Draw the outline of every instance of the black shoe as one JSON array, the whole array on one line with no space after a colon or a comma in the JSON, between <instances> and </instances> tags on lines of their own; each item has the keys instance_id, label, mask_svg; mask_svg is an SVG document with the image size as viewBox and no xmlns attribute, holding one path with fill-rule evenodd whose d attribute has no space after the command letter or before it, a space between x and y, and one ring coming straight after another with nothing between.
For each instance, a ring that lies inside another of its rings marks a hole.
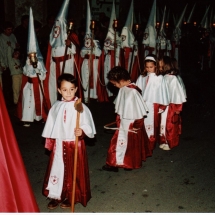
<instances>
[{"instance_id":1,"label":"black shoe","mask_svg":"<svg viewBox=\"0 0 215 215\"><path fill-rule=\"evenodd\" d=\"M132 171L132 169L128 168L124 168L125 171Z\"/></svg>"},{"instance_id":2,"label":"black shoe","mask_svg":"<svg viewBox=\"0 0 215 215\"><path fill-rule=\"evenodd\" d=\"M116 167L110 166L106 164L106 165L103 166L102 169L103 170L107 171L118 172L118 168Z\"/></svg>"},{"instance_id":3,"label":"black shoe","mask_svg":"<svg viewBox=\"0 0 215 215\"><path fill-rule=\"evenodd\" d=\"M51 199L51 200L48 205L47 204L48 209L54 209L58 207L59 203L59 201L55 199Z\"/></svg>"}]
</instances>

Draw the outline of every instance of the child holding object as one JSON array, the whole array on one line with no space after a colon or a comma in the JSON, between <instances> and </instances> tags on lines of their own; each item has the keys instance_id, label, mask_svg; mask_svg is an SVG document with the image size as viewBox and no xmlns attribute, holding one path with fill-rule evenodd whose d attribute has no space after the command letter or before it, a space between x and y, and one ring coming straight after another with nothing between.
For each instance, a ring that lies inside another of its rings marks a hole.
<instances>
[{"instance_id":1,"label":"child holding object","mask_svg":"<svg viewBox=\"0 0 215 215\"><path fill-rule=\"evenodd\" d=\"M91 197L90 182L88 164L87 156L84 139L85 135L92 139L96 133L93 119L90 110L83 103L83 111L80 115L80 128L76 129L77 112L74 106L75 102L79 99L75 95L77 88L77 82L73 75L65 73L58 77L57 83L58 91L62 95L62 100L54 103L49 112L48 116L42 135L46 140L45 148L51 151L49 162L45 176L43 187L43 194L52 200L48 204L48 209L55 209L60 204L60 208L69 208L71 205L71 200L73 173L73 169L74 165L73 161L75 146L75 140L77 135L79 137L78 148L77 173L75 192L75 203L79 202L84 206L86 206Z\"/></svg>"},{"instance_id":2,"label":"child holding object","mask_svg":"<svg viewBox=\"0 0 215 215\"><path fill-rule=\"evenodd\" d=\"M106 164L102 168L103 170L108 171L118 172L118 167L123 168L126 170L130 170L140 168L142 165L142 161L146 161L146 157L151 156L151 152L148 147L149 147L146 132L145 133L144 119L147 115L147 108L145 104L141 95L141 90L133 83L131 83L131 79L129 73L123 67L117 66L110 70L107 76L109 80L115 87L119 88L119 92L115 100L115 104L116 122L117 127L113 137L112 137L108 151L106 160Z\"/></svg>"}]
</instances>

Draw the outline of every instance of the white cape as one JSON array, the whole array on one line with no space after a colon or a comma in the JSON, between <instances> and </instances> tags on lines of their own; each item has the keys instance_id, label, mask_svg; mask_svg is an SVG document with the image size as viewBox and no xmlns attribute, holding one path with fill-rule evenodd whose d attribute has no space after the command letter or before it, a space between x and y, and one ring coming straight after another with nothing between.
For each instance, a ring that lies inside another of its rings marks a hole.
<instances>
[{"instance_id":1,"label":"white cape","mask_svg":"<svg viewBox=\"0 0 215 215\"><path fill-rule=\"evenodd\" d=\"M176 104L181 104L185 102L186 102L186 98L182 87L178 79L175 75L166 74L164 77L165 80L167 84L169 95L170 104L171 103Z\"/></svg>"},{"instance_id":2,"label":"white cape","mask_svg":"<svg viewBox=\"0 0 215 215\"><path fill-rule=\"evenodd\" d=\"M56 101L50 110L42 135L43 137L48 138L67 140L75 140L74 130L76 126L77 111L75 110L74 105L75 101L65 102L67 101ZM82 104L83 106L83 111L80 115L80 127L89 138L93 138L96 133L94 122L90 111L86 105Z\"/></svg>"},{"instance_id":3,"label":"white cape","mask_svg":"<svg viewBox=\"0 0 215 215\"><path fill-rule=\"evenodd\" d=\"M115 104L115 112L120 115L120 118L133 120L137 119L141 119L145 116L147 116L147 113L148 109L140 93L135 89L124 86L125 87L120 88L118 95L114 102Z\"/></svg>"},{"instance_id":4,"label":"white cape","mask_svg":"<svg viewBox=\"0 0 215 215\"><path fill-rule=\"evenodd\" d=\"M136 85L142 90L142 94L144 101L147 101L153 103L157 103L163 105L169 105L169 101L168 90L166 84L162 75L157 76L155 73L148 73L148 75L144 77L142 75L138 77L137 82L136 80Z\"/></svg>"}]
</instances>

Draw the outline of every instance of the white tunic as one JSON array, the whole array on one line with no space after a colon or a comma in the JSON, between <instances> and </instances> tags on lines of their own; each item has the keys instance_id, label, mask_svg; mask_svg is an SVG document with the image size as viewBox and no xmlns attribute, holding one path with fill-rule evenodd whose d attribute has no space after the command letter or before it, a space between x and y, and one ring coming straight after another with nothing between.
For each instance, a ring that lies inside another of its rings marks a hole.
<instances>
[{"instance_id":1,"label":"white tunic","mask_svg":"<svg viewBox=\"0 0 215 215\"><path fill-rule=\"evenodd\" d=\"M42 119L42 115L36 115L35 104L34 93L33 84L28 82L27 82L23 89L22 108L22 117L21 121L32 122L35 120L37 120L38 121ZM23 74L31 78L33 78L37 77L35 69L29 64L27 62L23 69ZM38 61L38 64L37 69L38 69L40 73L39 77L41 81L41 85L42 83L46 76L46 70L42 69L44 68ZM40 92L41 110L41 114L42 112L43 97L40 89L39 88Z\"/></svg>"}]
</instances>

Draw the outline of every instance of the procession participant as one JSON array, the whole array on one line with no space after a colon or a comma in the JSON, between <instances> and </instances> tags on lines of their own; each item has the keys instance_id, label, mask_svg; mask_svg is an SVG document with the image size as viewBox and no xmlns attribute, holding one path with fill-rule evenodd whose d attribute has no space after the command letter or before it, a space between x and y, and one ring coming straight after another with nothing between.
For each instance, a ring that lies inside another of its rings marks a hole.
<instances>
[{"instance_id":1,"label":"procession participant","mask_svg":"<svg viewBox=\"0 0 215 215\"><path fill-rule=\"evenodd\" d=\"M133 0L131 2L131 4L127 18L125 25L122 29L121 36L120 64L123 67L130 73L131 79L131 80L135 82L137 79L140 73L140 68L138 56L138 44L136 40L135 36L132 31L133 27L134 11L133 4Z\"/></svg>"},{"instance_id":2,"label":"procession participant","mask_svg":"<svg viewBox=\"0 0 215 215\"><path fill-rule=\"evenodd\" d=\"M153 150L158 142L159 142L160 120L161 114L169 103L169 100L167 87L163 77L159 72L158 69L158 64L157 59L155 55L149 55L145 57L144 66L144 71L139 77L136 82L136 84L142 91L142 95L145 102L149 110L149 113L147 114L147 118L144 119L145 128L148 136L150 145L150 149Z\"/></svg>"},{"instance_id":3,"label":"procession participant","mask_svg":"<svg viewBox=\"0 0 215 215\"><path fill-rule=\"evenodd\" d=\"M151 10L147 25L146 26L144 33L143 39L142 43L144 48L144 58L149 54L156 54L156 42L157 34L155 26L156 28L156 0L154 0Z\"/></svg>"},{"instance_id":4,"label":"procession participant","mask_svg":"<svg viewBox=\"0 0 215 215\"><path fill-rule=\"evenodd\" d=\"M7 97L10 103L13 104L13 98L12 83L12 79L10 74L9 65L10 63L8 57L8 46L10 46L13 53L14 49L19 47L17 40L14 34L13 33L13 24L10 22L5 21L3 25L3 31L0 35L0 58L1 64L2 78L2 82L4 86L3 89L3 93L5 97Z\"/></svg>"},{"instance_id":5,"label":"procession participant","mask_svg":"<svg viewBox=\"0 0 215 215\"><path fill-rule=\"evenodd\" d=\"M42 135L46 140L45 148L51 151L49 161L45 175L42 191L44 195L50 199L47 207L50 209L55 209L60 204L60 208L67 208L71 207L71 194L73 191L73 170L77 167L76 176L75 196L74 203L80 203L84 206L86 206L91 197L90 181L87 156L84 138L86 136L93 139L95 134L96 134L94 122L90 111L87 106L83 104L83 110L80 114L79 125L77 129L77 112L75 108L75 104L78 99L75 95L77 91L77 82L73 75L65 73L58 77L57 83L58 85L58 91L62 97L61 101L56 101L50 110ZM75 155L75 141L77 136L78 138L78 149L77 166L74 166L73 158Z\"/></svg>"},{"instance_id":6,"label":"procession participant","mask_svg":"<svg viewBox=\"0 0 215 215\"><path fill-rule=\"evenodd\" d=\"M20 93L22 81L23 68L22 67L20 59L20 49L14 49L12 53L12 50L10 44L8 47L8 57L9 67L10 73L12 77L12 81L13 97L13 101L15 105L18 103L18 100Z\"/></svg>"},{"instance_id":7,"label":"procession participant","mask_svg":"<svg viewBox=\"0 0 215 215\"><path fill-rule=\"evenodd\" d=\"M184 15L186 11L187 5L186 5L176 25L174 30L173 31L171 42L172 44L172 57L176 58L177 61L180 62L179 55L180 51L180 47L181 31L181 27L182 21L184 17Z\"/></svg>"},{"instance_id":8,"label":"procession participant","mask_svg":"<svg viewBox=\"0 0 215 215\"><path fill-rule=\"evenodd\" d=\"M163 14L163 17L157 38L156 54L158 58L163 57L165 55L169 55L171 49L170 40L167 39L167 36L165 30L165 18L166 10L166 6L165 6Z\"/></svg>"},{"instance_id":9,"label":"procession participant","mask_svg":"<svg viewBox=\"0 0 215 215\"><path fill-rule=\"evenodd\" d=\"M0 144L0 170L1 186L1 190L0 194L1 202L0 213L39 213L39 208L36 201L25 166L22 157L16 138L10 119L5 102L1 88L0 91Z\"/></svg>"},{"instance_id":10,"label":"procession participant","mask_svg":"<svg viewBox=\"0 0 215 215\"><path fill-rule=\"evenodd\" d=\"M102 80L102 64L100 56L101 56L101 50L100 45L98 40L94 40L94 36L95 22L91 17L91 13L90 9L89 0L87 0L87 4L86 25L86 29L84 41L84 45L81 50L80 54L82 58L81 69L81 75L83 87L84 101L86 103L90 103L90 98L97 99L99 102L108 101L108 99L107 92L105 88L104 79Z\"/></svg>"},{"instance_id":11,"label":"procession participant","mask_svg":"<svg viewBox=\"0 0 215 215\"><path fill-rule=\"evenodd\" d=\"M67 23L66 18L68 13L69 1L71 0L64 0L64 1L58 14L55 20L55 23L50 34L49 41L48 50L47 54L46 61L47 76L44 82L44 87L45 93L47 96L47 98L50 102L52 106L57 99L57 79L60 74L64 72L74 75L74 56L76 53L76 48L74 44L69 40L66 39L68 38L67 31ZM63 69L63 65L64 67L64 71L62 71Z\"/></svg>"},{"instance_id":12,"label":"procession participant","mask_svg":"<svg viewBox=\"0 0 215 215\"><path fill-rule=\"evenodd\" d=\"M163 58L159 59L159 70L164 77L164 79L167 85L169 96L169 104L166 108L164 112L161 113L160 137L159 147L164 150L169 150L173 148L174 147L178 146L179 142L179 137L181 133L181 116L180 114L182 110L183 103L187 102L186 101L186 98L184 92L184 91L177 77L178 71L173 66L171 58L168 56L163 56Z\"/></svg>"},{"instance_id":13,"label":"procession participant","mask_svg":"<svg viewBox=\"0 0 215 215\"><path fill-rule=\"evenodd\" d=\"M104 42L103 52L102 53L102 57L104 54L104 65L103 63L104 79L105 83L107 92L109 97L112 96L113 96L113 92L110 91L108 83L109 83L109 80L107 79L107 75L110 70L114 67L119 65L119 54L120 48L119 44L120 42L119 38L120 39L117 32L118 22L116 19L115 6L115 1L113 0L113 2L111 14L108 31L106 38Z\"/></svg>"},{"instance_id":14,"label":"procession participant","mask_svg":"<svg viewBox=\"0 0 215 215\"><path fill-rule=\"evenodd\" d=\"M119 92L114 103L115 103L116 123L117 127L115 132L111 140L107 155L106 161L106 165L102 167L103 170L108 171L118 172L118 168L124 168L125 170L129 170L136 169L142 167L142 161L146 161L147 157L152 155L152 152L149 147L149 144L144 124L144 117L147 117L147 109L144 101L141 95L141 90L133 83L132 83L130 75L126 69L122 67L118 66L111 69L107 76L109 80L115 87L119 88Z\"/></svg>"},{"instance_id":15,"label":"procession participant","mask_svg":"<svg viewBox=\"0 0 215 215\"><path fill-rule=\"evenodd\" d=\"M29 127L31 122L35 120L40 121L41 119L46 120L47 114L50 107L45 98L42 83L46 76L46 70L43 62L43 58L40 52L35 33L32 10L30 7L29 18L29 31L28 38L27 55L26 64L23 69L22 90L21 88L20 96L18 101L17 110L17 116L20 120L24 122L23 126Z\"/></svg>"}]
</instances>

